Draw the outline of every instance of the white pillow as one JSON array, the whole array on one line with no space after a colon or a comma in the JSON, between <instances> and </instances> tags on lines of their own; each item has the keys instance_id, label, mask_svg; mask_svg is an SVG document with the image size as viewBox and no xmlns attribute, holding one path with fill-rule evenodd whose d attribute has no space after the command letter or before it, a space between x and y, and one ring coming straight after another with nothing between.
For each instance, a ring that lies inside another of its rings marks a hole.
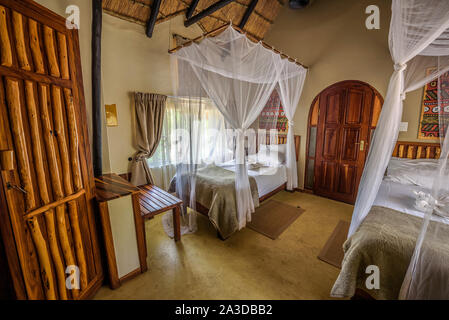
<instances>
[{"instance_id":1,"label":"white pillow","mask_svg":"<svg viewBox=\"0 0 449 320\"><path fill-rule=\"evenodd\" d=\"M259 163L270 166L278 166L286 162L286 145L268 145L262 144L259 148L259 152L256 154L248 157L250 161Z\"/></svg>"},{"instance_id":2,"label":"white pillow","mask_svg":"<svg viewBox=\"0 0 449 320\"><path fill-rule=\"evenodd\" d=\"M423 187L427 189L432 189L433 183L434 182L438 167L438 160L434 159L403 159L394 157L390 160L384 180L395 182L407 185L415 185Z\"/></svg>"},{"instance_id":3,"label":"white pillow","mask_svg":"<svg viewBox=\"0 0 449 320\"><path fill-rule=\"evenodd\" d=\"M287 152L286 144L279 144L277 145L270 145L268 146L270 151L275 153L276 152L277 152L279 156L279 160L283 163L287 162L286 161L286 150Z\"/></svg>"}]
</instances>

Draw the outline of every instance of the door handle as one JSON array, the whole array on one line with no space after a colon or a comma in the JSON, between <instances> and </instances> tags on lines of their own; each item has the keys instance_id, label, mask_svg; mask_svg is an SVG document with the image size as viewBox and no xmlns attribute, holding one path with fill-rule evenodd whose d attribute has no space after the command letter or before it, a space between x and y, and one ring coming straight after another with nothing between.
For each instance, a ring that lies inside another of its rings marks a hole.
<instances>
[{"instance_id":1,"label":"door handle","mask_svg":"<svg viewBox=\"0 0 449 320\"><path fill-rule=\"evenodd\" d=\"M365 141L363 140L360 142L354 144L359 145L360 145L360 151L364 151L365 147Z\"/></svg>"}]
</instances>

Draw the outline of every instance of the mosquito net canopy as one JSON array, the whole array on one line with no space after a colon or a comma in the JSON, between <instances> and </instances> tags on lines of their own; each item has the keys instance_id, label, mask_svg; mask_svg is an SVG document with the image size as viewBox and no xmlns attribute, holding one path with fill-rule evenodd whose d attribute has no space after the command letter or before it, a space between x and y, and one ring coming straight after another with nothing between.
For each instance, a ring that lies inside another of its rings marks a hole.
<instances>
[{"instance_id":1,"label":"mosquito net canopy","mask_svg":"<svg viewBox=\"0 0 449 320\"><path fill-rule=\"evenodd\" d=\"M177 139L179 147L176 180L176 191L190 207L195 209L196 201L196 184L197 170L211 162L212 158L204 155L214 155L213 162L219 164L218 159L226 160L228 165L231 160L235 176L235 195L239 229L243 228L249 222L257 204L251 191L247 167L247 157L257 149L258 135L256 121L273 91L277 89L281 98L285 114L289 122L286 157L287 179L289 190L297 187L297 173L294 142L294 125L293 120L306 76L306 69L300 65L283 58L272 50L266 48L262 42L255 43L233 27L229 26L216 36L204 38L200 43L193 43L171 54L175 92L178 102ZM206 107L211 105L219 111L224 121L214 121L207 116ZM196 227L194 213L189 214L189 228L194 231ZM217 142L214 144L200 143L206 138ZM209 130L204 130L206 121ZM225 127L227 135L222 134Z\"/></svg>"},{"instance_id":2,"label":"mosquito net canopy","mask_svg":"<svg viewBox=\"0 0 449 320\"><path fill-rule=\"evenodd\" d=\"M441 77L449 71L449 1L431 0L392 0L392 17L389 38L390 51L394 62L394 71L391 77L378 125L373 138L360 184L350 229L349 237L355 232L368 214L375 200L398 138L399 129L406 93L420 88L430 82L435 82L438 103L434 110L437 113L441 151L437 166L432 172L432 185L416 195L416 206L423 212L422 226L419 236L416 240L416 247L402 286L400 297L411 299L432 298L449 299L449 262L441 252L443 239L448 238L449 196L449 171L447 167L449 148L449 139L447 139L448 115L448 88L447 77Z\"/></svg>"}]
</instances>

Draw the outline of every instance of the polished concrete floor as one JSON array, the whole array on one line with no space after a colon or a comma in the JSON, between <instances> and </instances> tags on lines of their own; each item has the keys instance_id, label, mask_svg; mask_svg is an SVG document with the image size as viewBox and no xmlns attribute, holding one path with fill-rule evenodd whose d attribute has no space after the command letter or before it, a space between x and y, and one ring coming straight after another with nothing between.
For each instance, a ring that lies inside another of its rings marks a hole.
<instances>
[{"instance_id":1,"label":"polished concrete floor","mask_svg":"<svg viewBox=\"0 0 449 320\"><path fill-rule=\"evenodd\" d=\"M214 229L207 219L202 216L198 218L199 231L195 234L184 236L181 242L176 243L165 235L161 222L161 216L146 222L149 271L125 283L118 290L112 290L105 286L96 294L95 299L329 299L329 292L340 270L316 258L340 219L350 221L353 206L305 193L297 193L280 192L272 198L295 206L299 205L306 210L277 240L272 240L249 229L244 229L225 241L218 240Z\"/></svg>"}]
</instances>

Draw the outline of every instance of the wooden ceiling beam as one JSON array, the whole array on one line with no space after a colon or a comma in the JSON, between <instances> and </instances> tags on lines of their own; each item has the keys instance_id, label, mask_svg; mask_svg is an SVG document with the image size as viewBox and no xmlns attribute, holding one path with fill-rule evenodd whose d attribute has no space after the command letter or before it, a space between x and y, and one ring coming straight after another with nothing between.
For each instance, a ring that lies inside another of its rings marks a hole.
<instances>
[{"instance_id":1,"label":"wooden ceiling beam","mask_svg":"<svg viewBox=\"0 0 449 320\"><path fill-rule=\"evenodd\" d=\"M161 0L154 0L151 10L150 17L147 23L146 28L146 33L147 37L151 38L154 30L154 26L155 26L161 3Z\"/></svg>"},{"instance_id":2,"label":"wooden ceiling beam","mask_svg":"<svg viewBox=\"0 0 449 320\"><path fill-rule=\"evenodd\" d=\"M265 21L270 24L274 24L274 22L263 15L256 10L255 9L253 13L261 19ZM250 6L238 0L234 0L234 3L240 5L246 9ZM191 5L185 0L178 0L182 3L187 6ZM214 15L210 15L210 17L214 17ZM280 3L280 4L284 5L281 3Z\"/></svg>"},{"instance_id":3,"label":"wooden ceiling beam","mask_svg":"<svg viewBox=\"0 0 449 320\"><path fill-rule=\"evenodd\" d=\"M202 11L196 15L188 19L184 22L185 27L188 27L195 23L199 21L203 18L208 16L229 4L235 0L220 0Z\"/></svg>"},{"instance_id":4,"label":"wooden ceiling beam","mask_svg":"<svg viewBox=\"0 0 449 320\"><path fill-rule=\"evenodd\" d=\"M258 2L258 0L252 0L249 6L246 10L244 15L239 25L239 28L244 29L245 26L250 16L253 12Z\"/></svg>"},{"instance_id":5,"label":"wooden ceiling beam","mask_svg":"<svg viewBox=\"0 0 449 320\"><path fill-rule=\"evenodd\" d=\"M188 9L187 13L186 14L186 18L188 19L192 17L199 2L199 0L193 0L191 4Z\"/></svg>"}]
</instances>

